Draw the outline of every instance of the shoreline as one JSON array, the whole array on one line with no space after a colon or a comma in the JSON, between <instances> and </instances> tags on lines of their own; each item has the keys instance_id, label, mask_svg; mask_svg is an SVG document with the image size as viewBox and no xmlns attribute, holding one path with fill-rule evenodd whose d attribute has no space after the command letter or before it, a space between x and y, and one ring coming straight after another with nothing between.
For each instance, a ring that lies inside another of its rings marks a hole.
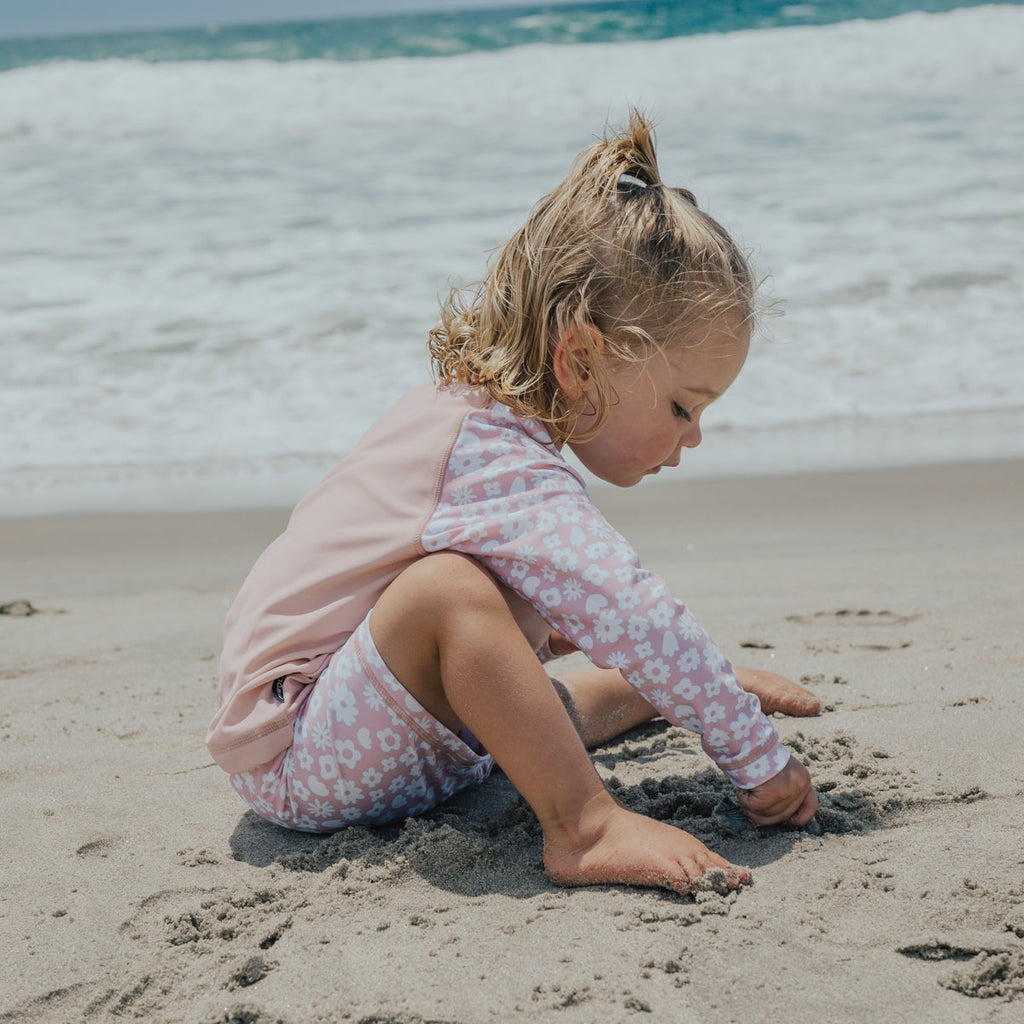
<instances>
[{"instance_id":1,"label":"shoreline","mask_svg":"<svg viewBox=\"0 0 1024 1024\"><path fill-rule=\"evenodd\" d=\"M6 871L0 902L0 953L10 970L0 1001L0 1020L113 1022L132 1014L154 1022L448 1021L632 1022L643 1018L710 1024L776 1019L875 1024L882 1006L887 1024L1014 1024L1024 1001L1024 901L1016 834L1024 809L1024 754L1019 745L1021 638L1024 460L936 467L658 484L640 491L596 493L597 501L733 660L805 679L826 707L815 719L775 719L780 734L810 766L822 798L822 835L738 828L717 811L726 790L693 736L655 723L593 753L598 772L630 806L675 822L755 873L755 885L728 897L612 887L558 889L542 873L536 824L501 774L405 827L344 832L326 840L287 832L253 819L209 758L202 737L214 710L221 621L242 576L287 519L288 509L191 514L48 517L0 520L0 604L29 600L39 614L0 618L2 856Z\"/></svg>"},{"instance_id":2,"label":"shoreline","mask_svg":"<svg viewBox=\"0 0 1024 1024\"><path fill-rule=\"evenodd\" d=\"M753 479L981 463L1024 459L1024 406L998 409L950 410L931 413L768 425L756 429L708 423L703 444L684 453L681 467L647 483L657 486L700 484L715 480ZM346 453L332 453L280 453L259 458L215 457L146 463L123 463L8 467L0 470L0 520L38 516L179 513L183 514L294 506ZM608 489L608 484L588 479L595 492Z\"/></svg>"}]
</instances>

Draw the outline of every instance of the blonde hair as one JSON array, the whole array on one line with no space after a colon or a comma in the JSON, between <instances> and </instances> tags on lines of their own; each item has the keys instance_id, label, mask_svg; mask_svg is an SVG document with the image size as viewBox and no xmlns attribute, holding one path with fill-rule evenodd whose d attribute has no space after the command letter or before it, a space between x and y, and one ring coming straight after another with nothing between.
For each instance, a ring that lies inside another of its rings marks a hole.
<instances>
[{"instance_id":1,"label":"blonde hair","mask_svg":"<svg viewBox=\"0 0 1024 1024\"><path fill-rule=\"evenodd\" d=\"M750 266L726 230L697 207L693 193L661 184L651 121L633 108L627 129L610 134L580 152L566 178L533 208L524 224L499 251L483 280L469 289L454 288L442 305L439 322L430 333L429 350L437 379L443 384L461 383L479 388L521 416L540 420L558 441L567 440L585 400L571 401L556 381L553 359L558 341L575 332L588 340L596 327L601 336L603 353L589 346L585 366L572 359L577 384L587 378L597 389L597 418L587 436L598 430L615 398L604 371L606 360L639 362L670 341L694 338L697 326L728 316L750 326L756 287Z\"/></svg>"}]
</instances>

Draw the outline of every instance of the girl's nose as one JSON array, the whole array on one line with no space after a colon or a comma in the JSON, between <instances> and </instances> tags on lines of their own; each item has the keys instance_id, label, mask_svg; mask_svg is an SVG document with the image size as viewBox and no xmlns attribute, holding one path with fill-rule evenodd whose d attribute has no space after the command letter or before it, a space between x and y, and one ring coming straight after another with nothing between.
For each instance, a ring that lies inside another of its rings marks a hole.
<instances>
[{"instance_id":1,"label":"girl's nose","mask_svg":"<svg viewBox=\"0 0 1024 1024\"><path fill-rule=\"evenodd\" d=\"M687 424L687 428L683 434L680 443L682 447L686 447L691 449L695 448L701 443L702 437L702 432L699 423L697 421Z\"/></svg>"}]
</instances>

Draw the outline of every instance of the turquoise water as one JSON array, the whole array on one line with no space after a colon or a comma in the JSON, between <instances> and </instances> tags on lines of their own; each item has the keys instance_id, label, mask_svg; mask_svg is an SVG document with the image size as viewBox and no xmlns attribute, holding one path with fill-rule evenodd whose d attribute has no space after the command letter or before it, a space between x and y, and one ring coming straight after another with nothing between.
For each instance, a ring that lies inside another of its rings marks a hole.
<instances>
[{"instance_id":1,"label":"turquoise water","mask_svg":"<svg viewBox=\"0 0 1024 1024\"><path fill-rule=\"evenodd\" d=\"M0 70L54 60L96 61L116 58L151 61L267 59L281 61L320 59L354 61L401 57L441 57L534 44L613 43L799 25L825 25L856 19L882 19L913 11L940 12L979 4L944 0L732 0L646 0L642 2L591 3L556 6L530 5L471 11L410 14L238 26L211 26L180 30L0 40Z\"/></svg>"}]
</instances>

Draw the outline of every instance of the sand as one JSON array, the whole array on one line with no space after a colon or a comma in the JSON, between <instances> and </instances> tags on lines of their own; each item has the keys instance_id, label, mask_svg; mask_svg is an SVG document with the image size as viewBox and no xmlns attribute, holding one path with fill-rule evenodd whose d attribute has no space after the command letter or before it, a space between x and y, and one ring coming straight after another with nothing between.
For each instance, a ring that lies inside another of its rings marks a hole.
<instances>
[{"instance_id":1,"label":"sand","mask_svg":"<svg viewBox=\"0 0 1024 1024\"><path fill-rule=\"evenodd\" d=\"M214 704L220 622L239 580L286 519L287 511L0 521L0 795L0 1021L306 1022L634 1022L1016 1023L1024 1014L1024 754L1020 689L1024 650L1024 462L662 486L598 494L609 515L638 545L645 564L665 575L734 661L801 677L824 701L819 717L775 723L817 779L822 808L812 832L748 828L692 734L655 723L593 753L599 771L624 802L690 830L732 860L752 866L756 883L739 893L686 895L614 887L558 889L543 874L537 823L501 774L405 827L316 838L279 830L248 814L202 745Z\"/></svg>"}]
</instances>

